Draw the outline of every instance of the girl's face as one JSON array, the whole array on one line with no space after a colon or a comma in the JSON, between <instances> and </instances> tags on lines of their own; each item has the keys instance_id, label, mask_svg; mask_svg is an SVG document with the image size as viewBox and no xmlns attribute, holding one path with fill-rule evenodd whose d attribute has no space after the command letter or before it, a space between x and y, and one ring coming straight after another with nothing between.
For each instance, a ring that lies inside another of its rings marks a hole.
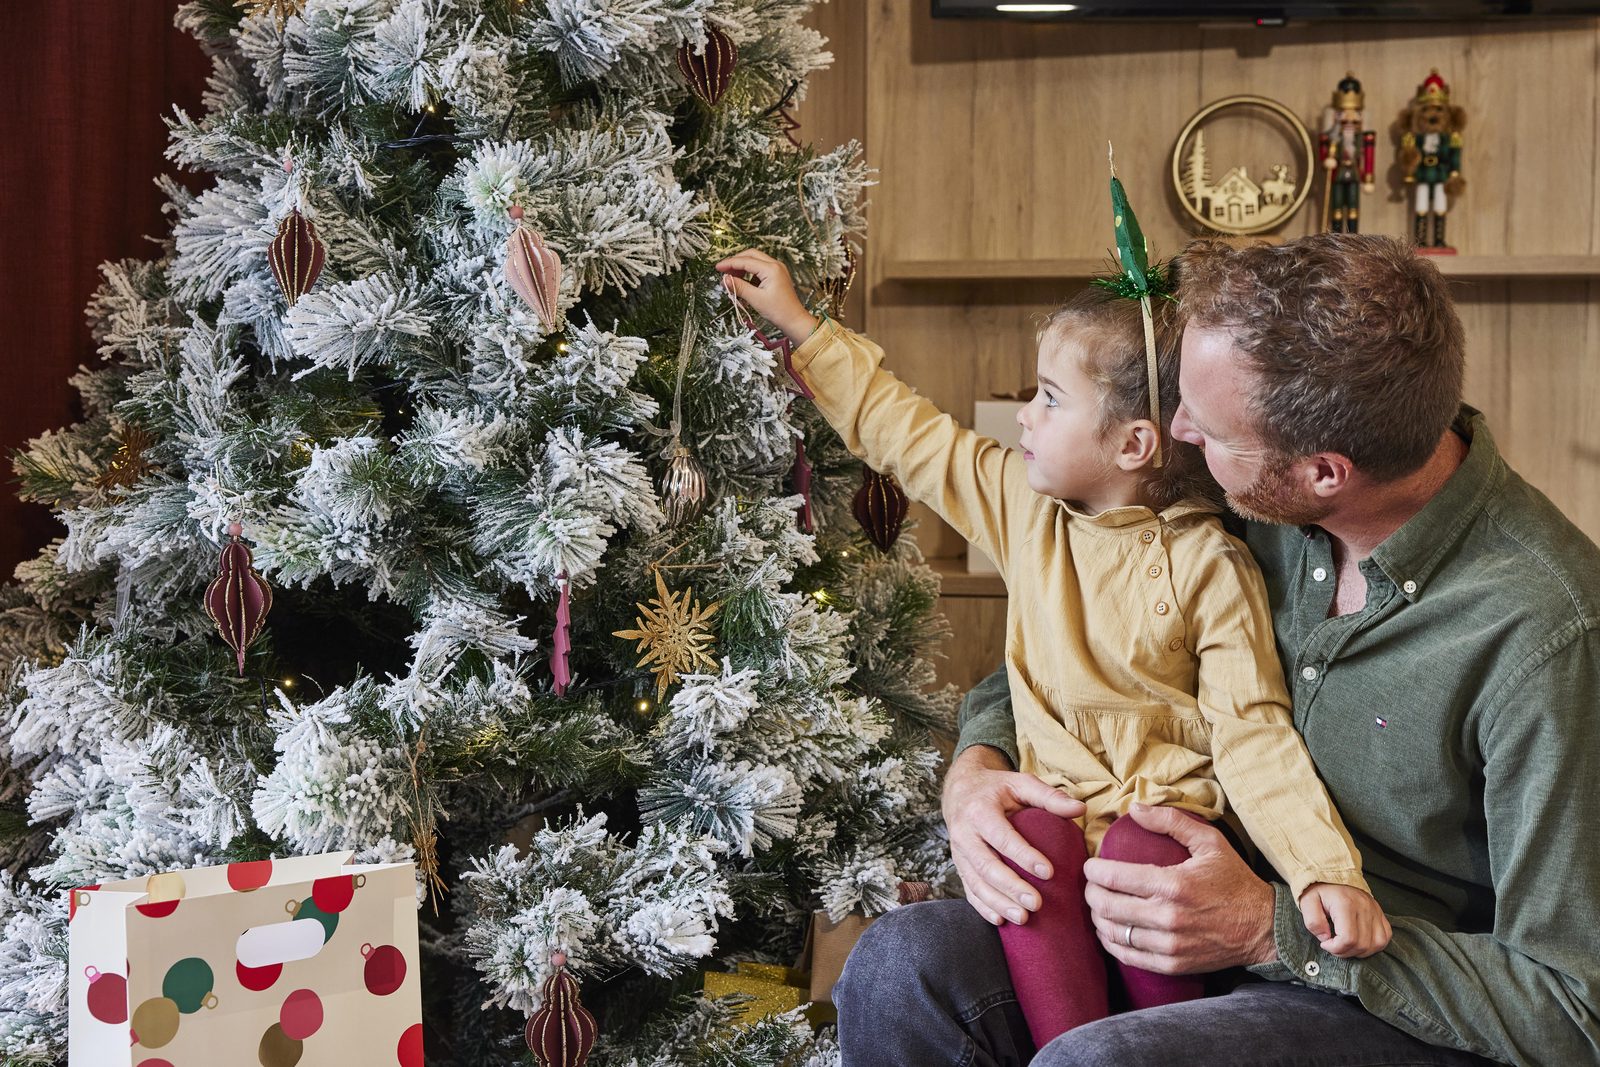
<instances>
[{"instance_id":1,"label":"girl's face","mask_svg":"<svg viewBox=\"0 0 1600 1067\"><path fill-rule=\"evenodd\" d=\"M1022 431L1021 442L1031 489L1047 496L1075 502L1091 513L1105 509L1108 492L1120 479L1111 441L1101 435L1099 388L1084 374L1082 343L1067 330L1054 329L1041 340L1037 360L1038 393L1017 414Z\"/></svg>"}]
</instances>

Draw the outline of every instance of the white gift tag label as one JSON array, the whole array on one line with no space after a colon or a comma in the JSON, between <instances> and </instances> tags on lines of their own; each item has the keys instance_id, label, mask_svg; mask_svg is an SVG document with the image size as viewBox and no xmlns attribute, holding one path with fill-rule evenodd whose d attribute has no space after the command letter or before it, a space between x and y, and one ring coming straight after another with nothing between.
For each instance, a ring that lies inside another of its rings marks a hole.
<instances>
[{"instance_id":1,"label":"white gift tag label","mask_svg":"<svg viewBox=\"0 0 1600 1067\"><path fill-rule=\"evenodd\" d=\"M237 961L246 968L261 968L310 958L318 953L326 942L326 928L319 920L309 918L258 926L245 931L238 940L236 949Z\"/></svg>"}]
</instances>

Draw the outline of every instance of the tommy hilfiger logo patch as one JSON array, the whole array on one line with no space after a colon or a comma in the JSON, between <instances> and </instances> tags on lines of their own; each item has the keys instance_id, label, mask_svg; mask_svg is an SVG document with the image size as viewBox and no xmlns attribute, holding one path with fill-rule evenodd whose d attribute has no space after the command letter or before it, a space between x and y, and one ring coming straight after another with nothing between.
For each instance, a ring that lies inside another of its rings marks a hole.
<instances>
[{"instance_id":1,"label":"tommy hilfiger logo patch","mask_svg":"<svg viewBox=\"0 0 1600 1067\"><path fill-rule=\"evenodd\" d=\"M1386 728L1388 724L1388 720L1382 717L1375 717L1375 723L1378 728Z\"/></svg>"}]
</instances>

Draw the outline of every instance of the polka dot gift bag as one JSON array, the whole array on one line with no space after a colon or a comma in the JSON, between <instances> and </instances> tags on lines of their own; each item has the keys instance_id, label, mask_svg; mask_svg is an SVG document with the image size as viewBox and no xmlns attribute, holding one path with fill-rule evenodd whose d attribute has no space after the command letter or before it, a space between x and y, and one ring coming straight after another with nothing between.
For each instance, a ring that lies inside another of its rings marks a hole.
<instances>
[{"instance_id":1,"label":"polka dot gift bag","mask_svg":"<svg viewBox=\"0 0 1600 1067\"><path fill-rule=\"evenodd\" d=\"M423 1067L414 864L353 865L346 852L318 856L243 862L74 889L69 908L69 1067L348 1067Z\"/></svg>"}]
</instances>

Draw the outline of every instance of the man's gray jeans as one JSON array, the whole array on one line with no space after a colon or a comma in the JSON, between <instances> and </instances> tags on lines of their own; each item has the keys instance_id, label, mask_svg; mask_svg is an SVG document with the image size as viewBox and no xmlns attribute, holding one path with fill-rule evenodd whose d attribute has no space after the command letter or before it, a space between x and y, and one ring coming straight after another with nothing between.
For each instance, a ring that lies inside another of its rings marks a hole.
<instances>
[{"instance_id":1,"label":"man's gray jeans","mask_svg":"<svg viewBox=\"0 0 1600 1067\"><path fill-rule=\"evenodd\" d=\"M1167 1067L1174 1065L1234 1065L1241 1067L1478 1067L1491 1062L1465 1053L1428 1045L1367 1014L1355 1000L1287 983L1248 982L1225 995L1110 1017L1063 1034L1035 1055L1011 985L998 934L965 900L941 900L903 907L878 919L859 940L834 990L844 1067L1019 1067L1030 1062L1039 1067Z\"/></svg>"}]
</instances>

